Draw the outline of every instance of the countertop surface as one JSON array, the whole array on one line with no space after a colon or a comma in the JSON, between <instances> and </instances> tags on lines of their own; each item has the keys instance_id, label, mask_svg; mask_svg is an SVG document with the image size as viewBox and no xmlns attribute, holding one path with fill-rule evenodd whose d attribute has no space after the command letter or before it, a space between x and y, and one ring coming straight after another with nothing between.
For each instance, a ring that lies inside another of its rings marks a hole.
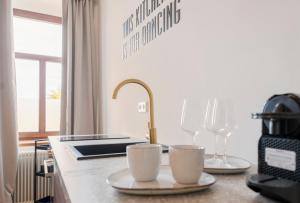
<instances>
[{"instance_id":1,"label":"countertop surface","mask_svg":"<svg viewBox=\"0 0 300 203\"><path fill-rule=\"evenodd\" d=\"M270 203L274 201L261 196L251 190L246 186L245 181L246 175L252 172L254 173L255 169L253 168L248 172L244 174L234 175L215 175L217 181L213 186L206 190L189 194L179 195L151 196L138 196L122 194L118 192L106 183L106 179L111 173L116 172L127 167L126 162L126 157L103 158L78 161L74 158L69 149L68 145L89 144L93 144L100 141L92 141L60 142L58 137L51 137L49 138L56 161L69 197L72 203L125 203L170 202L179 203L186 202L193 203L191 202L238 203ZM163 164L168 164L168 157L166 153L163 157ZM111 142L109 139L102 142Z\"/></svg>"}]
</instances>

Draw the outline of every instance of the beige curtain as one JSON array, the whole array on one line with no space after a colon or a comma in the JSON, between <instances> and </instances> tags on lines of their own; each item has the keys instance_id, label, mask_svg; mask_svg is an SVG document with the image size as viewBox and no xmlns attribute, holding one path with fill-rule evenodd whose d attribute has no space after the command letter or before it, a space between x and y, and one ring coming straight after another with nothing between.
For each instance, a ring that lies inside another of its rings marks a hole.
<instances>
[{"instance_id":1,"label":"beige curtain","mask_svg":"<svg viewBox=\"0 0 300 203\"><path fill-rule=\"evenodd\" d=\"M100 88L101 90L99 59L100 55L99 50L99 18L98 14L99 10L99 1L95 0L63 0L63 71L61 125L61 134L90 134L101 133L101 107Z\"/></svg>"},{"instance_id":2,"label":"beige curtain","mask_svg":"<svg viewBox=\"0 0 300 203\"><path fill-rule=\"evenodd\" d=\"M12 202L11 196L14 190L17 166L17 157L18 153L17 149L17 145L16 106L16 90L13 47L12 34L12 9L10 0L1 0L0 3L0 74L0 203L8 203Z\"/></svg>"}]
</instances>

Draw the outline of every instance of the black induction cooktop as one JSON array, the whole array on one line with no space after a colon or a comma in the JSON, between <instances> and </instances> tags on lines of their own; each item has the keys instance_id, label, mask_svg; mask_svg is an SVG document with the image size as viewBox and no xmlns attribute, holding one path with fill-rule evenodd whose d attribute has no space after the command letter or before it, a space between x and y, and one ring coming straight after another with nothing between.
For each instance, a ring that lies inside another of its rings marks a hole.
<instances>
[{"instance_id":1,"label":"black induction cooktop","mask_svg":"<svg viewBox=\"0 0 300 203\"><path fill-rule=\"evenodd\" d=\"M114 136L102 134L97 134L99 135L70 135L60 136L60 140L61 142L70 141L76 141L93 140L100 140L117 139L128 139L131 137L125 136Z\"/></svg>"}]
</instances>

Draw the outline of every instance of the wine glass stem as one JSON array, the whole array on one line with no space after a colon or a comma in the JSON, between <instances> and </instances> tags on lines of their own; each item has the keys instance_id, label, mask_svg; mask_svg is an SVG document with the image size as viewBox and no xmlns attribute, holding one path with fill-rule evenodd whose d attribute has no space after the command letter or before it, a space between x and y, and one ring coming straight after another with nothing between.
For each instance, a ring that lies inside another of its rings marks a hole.
<instances>
[{"instance_id":1,"label":"wine glass stem","mask_svg":"<svg viewBox=\"0 0 300 203\"><path fill-rule=\"evenodd\" d=\"M224 136L224 147L223 160L226 164L227 160L227 143L228 139L227 141L228 137L226 136Z\"/></svg>"},{"instance_id":2,"label":"wine glass stem","mask_svg":"<svg viewBox=\"0 0 300 203\"><path fill-rule=\"evenodd\" d=\"M215 134L215 139L214 152L214 158L216 161L218 154L217 152L218 148L217 150L218 146L218 136L219 135Z\"/></svg>"},{"instance_id":3,"label":"wine glass stem","mask_svg":"<svg viewBox=\"0 0 300 203\"><path fill-rule=\"evenodd\" d=\"M193 144L196 145L196 134L194 134L193 137Z\"/></svg>"}]
</instances>

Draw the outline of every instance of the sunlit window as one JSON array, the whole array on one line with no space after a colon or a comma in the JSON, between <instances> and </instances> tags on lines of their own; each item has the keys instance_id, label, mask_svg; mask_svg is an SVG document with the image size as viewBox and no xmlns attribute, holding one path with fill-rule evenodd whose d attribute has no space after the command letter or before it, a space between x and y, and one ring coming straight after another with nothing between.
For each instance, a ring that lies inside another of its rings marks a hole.
<instances>
[{"instance_id":1,"label":"sunlit window","mask_svg":"<svg viewBox=\"0 0 300 203\"><path fill-rule=\"evenodd\" d=\"M15 63L16 65L17 94L18 100L17 98L18 120L18 127L20 132L39 132L39 61L34 60L20 59L16 59Z\"/></svg>"},{"instance_id":2,"label":"sunlit window","mask_svg":"<svg viewBox=\"0 0 300 203\"><path fill-rule=\"evenodd\" d=\"M61 45L62 47L62 26L60 25L46 22L23 18L15 17L14 20L14 25L15 39L14 37L15 45L15 52L19 52L26 53L42 55L51 56L61 57L62 50Z\"/></svg>"},{"instance_id":3,"label":"sunlit window","mask_svg":"<svg viewBox=\"0 0 300 203\"><path fill-rule=\"evenodd\" d=\"M61 87L61 64L59 63L51 62L47 62L46 65L46 118L46 131L56 131L59 129L60 125L60 109Z\"/></svg>"},{"instance_id":4,"label":"sunlit window","mask_svg":"<svg viewBox=\"0 0 300 203\"><path fill-rule=\"evenodd\" d=\"M28 139L44 137L59 132L60 116L61 79L62 68L61 64L62 46L62 28L61 24L48 21L38 20L34 19L34 16L30 18L14 16L14 40L15 44L17 93L18 123L19 133L21 139Z\"/></svg>"}]
</instances>

